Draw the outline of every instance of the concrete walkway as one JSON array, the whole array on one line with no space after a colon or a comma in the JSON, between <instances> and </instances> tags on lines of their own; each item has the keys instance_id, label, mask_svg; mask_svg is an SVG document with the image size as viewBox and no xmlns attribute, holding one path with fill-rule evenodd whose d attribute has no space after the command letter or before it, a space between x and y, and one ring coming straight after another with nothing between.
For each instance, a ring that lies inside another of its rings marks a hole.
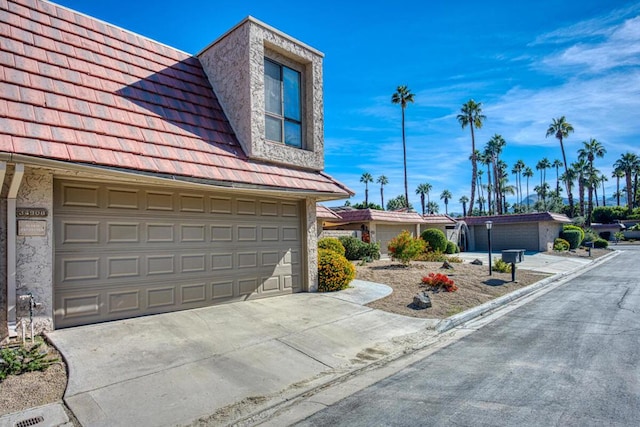
<instances>
[{"instance_id":1,"label":"concrete walkway","mask_svg":"<svg viewBox=\"0 0 640 427\"><path fill-rule=\"evenodd\" d=\"M223 424L261 410L376 363L384 363L437 337L438 320L411 318L368 308L362 305L387 295L391 290L388 286L355 280L350 289L338 293L320 294L298 294L53 331L48 336L64 356L69 366L69 381L64 400L83 426L188 425L194 423ZM526 257L520 267L548 273L562 273L582 269L590 260L536 254ZM487 253L463 253L461 257L471 260L478 258L486 262Z\"/></svg>"}]
</instances>

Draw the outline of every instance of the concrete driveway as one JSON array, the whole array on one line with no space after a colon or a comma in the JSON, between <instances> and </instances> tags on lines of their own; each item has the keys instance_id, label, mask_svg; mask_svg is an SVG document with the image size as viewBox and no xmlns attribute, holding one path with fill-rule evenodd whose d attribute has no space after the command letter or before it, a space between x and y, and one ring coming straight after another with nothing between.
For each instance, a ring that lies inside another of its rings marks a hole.
<instances>
[{"instance_id":1,"label":"concrete driveway","mask_svg":"<svg viewBox=\"0 0 640 427\"><path fill-rule=\"evenodd\" d=\"M300 387L331 380L339 375L370 363L396 350L403 336L423 332L434 325L434 320L415 319L371 309L360 305L387 293L387 286L356 282L356 287L338 298L322 294L300 294L165 314L60 330L47 334L66 359L69 367L69 381L64 400L84 426L180 425L189 424L199 418L236 416L243 411L243 404L259 403L294 392Z\"/></svg>"}]
</instances>

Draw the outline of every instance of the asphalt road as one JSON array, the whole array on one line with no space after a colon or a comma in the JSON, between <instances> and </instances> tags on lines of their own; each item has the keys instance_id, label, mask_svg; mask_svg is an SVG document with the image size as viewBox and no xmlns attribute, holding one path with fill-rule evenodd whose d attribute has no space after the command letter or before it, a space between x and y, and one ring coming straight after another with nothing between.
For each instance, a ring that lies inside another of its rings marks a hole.
<instances>
[{"instance_id":1,"label":"asphalt road","mask_svg":"<svg viewBox=\"0 0 640 427\"><path fill-rule=\"evenodd\" d=\"M622 254L538 298L395 374L317 413L296 425L303 426L615 426L640 426L640 246L625 247Z\"/></svg>"}]
</instances>

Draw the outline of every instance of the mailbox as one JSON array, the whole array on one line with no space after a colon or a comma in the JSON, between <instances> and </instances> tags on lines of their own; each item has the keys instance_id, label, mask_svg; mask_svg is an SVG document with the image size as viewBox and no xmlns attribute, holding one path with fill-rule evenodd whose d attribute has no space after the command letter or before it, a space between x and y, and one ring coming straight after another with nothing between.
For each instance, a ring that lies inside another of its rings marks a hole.
<instances>
[{"instance_id":1,"label":"mailbox","mask_svg":"<svg viewBox=\"0 0 640 427\"><path fill-rule=\"evenodd\" d=\"M509 250L502 250L502 261L512 264L520 263L524 260L524 255L525 249L511 249Z\"/></svg>"}]
</instances>

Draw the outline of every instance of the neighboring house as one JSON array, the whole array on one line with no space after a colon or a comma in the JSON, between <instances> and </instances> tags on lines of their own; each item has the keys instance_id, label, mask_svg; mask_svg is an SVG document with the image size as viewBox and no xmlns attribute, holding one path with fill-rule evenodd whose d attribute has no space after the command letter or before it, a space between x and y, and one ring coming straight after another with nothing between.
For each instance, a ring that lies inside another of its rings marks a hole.
<instances>
[{"instance_id":1,"label":"neighboring house","mask_svg":"<svg viewBox=\"0 0 640 427\"><path fill-rule=\"evenodd\" d=\"M380 243L380 250L383 255L388 254L387 246L390 240L395 237L405 229L415 236L419 235L420 231L420 226L423 222L422 216L414 212L404 212L386 211L371 209L352 209L339 209L335 211L343 221L345 223L338 225L325 227L325 230L343 230L358 231L363 240Z\"/></svg>"},{"instance_id":2,"label":"neighboring house","mask_svg":"<svg viewBox=\"0 0 640 427\"><path fill-rule=\"evenodd\" d=\"M318 204L316 207L317 229L318 236L321 236L325 227L334 226L340 224L344 222L340 217L340 216L330 209L322 205ZM326 235L321 237L327 237Z\"/></svg>"},{"instance_id":3,"label":"neighboring house","mask_svg":"<svg viewBox=\"0 0 640 427\"><path fill-rule=\"evenodd\" d=\"M506 249L523 249L531 251L545 251L552 250L554 241L559 235L564 224L571 223L570 219L562 214L547 212L540 213L518 214L510 215L465 217L464 221L469 229L469 251L488 251L488 231L486 225L486 221L492 221L491 238L492 250L498 251Z\"/></svg>"},{"instance_id":4,"label":"neighboring house","mask_svg":"<svg viewBox=\"0 0 640 427\"><path fill-rule=\"evenodd\" d=\"M423 230L433 228L438 229L444 232L448 240L451 240L457 243L457 239L458 221L448 215L444 214L424 214L423 217L423 223L420 230Z\"/></svg>"},{"instance_id":5,"label":"neighboring house","mask_svg":"<svg viewBox=\"0 0 640 427\"><path fill-rule=\"evenodd\" d=\"M41 306L36 309L38 330L58 328L317 289L316 201L346 198L353 192L321 172L324 164L323 137L322 53L250 17L194 56L60 6L40 0L6 0L0 3L2 42L0 76L0 181L2 210L0 228L0 339L15 332L22 318L28 317L28 308L19 297L31 293Z\"/></svg>"}]
</instances>

